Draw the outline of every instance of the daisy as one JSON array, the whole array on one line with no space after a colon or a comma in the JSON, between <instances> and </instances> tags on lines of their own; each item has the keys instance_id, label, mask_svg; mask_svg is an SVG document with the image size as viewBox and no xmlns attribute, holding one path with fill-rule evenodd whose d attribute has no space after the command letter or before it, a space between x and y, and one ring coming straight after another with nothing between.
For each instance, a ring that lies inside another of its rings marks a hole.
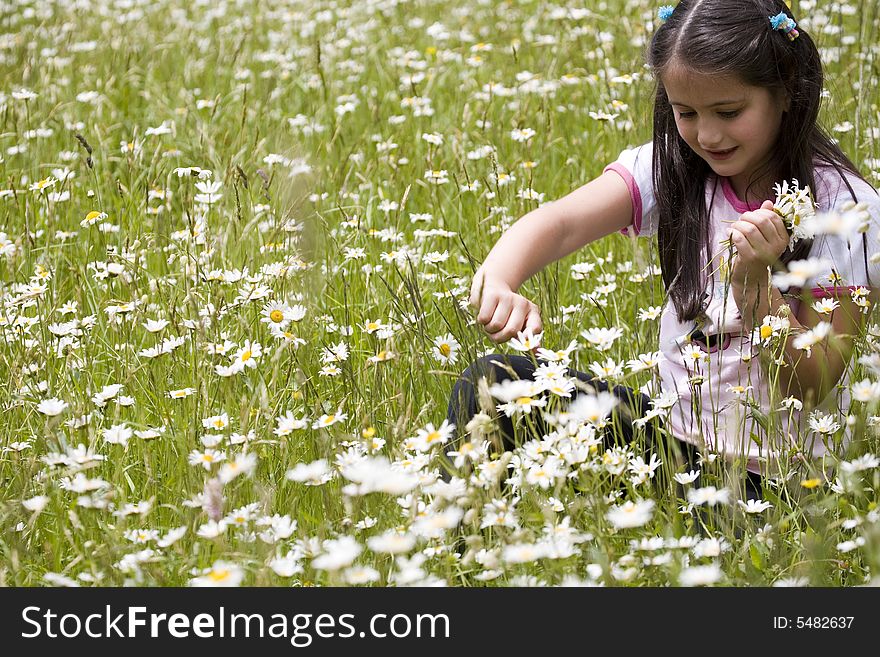
<instances>
[{"instance_id":1,"label":"daisy","mask_svg":"<svg viewBox=\"0 0 880 657\"><path fill-rule=\"evenodd\" d=\"M682 485L686 485L694 482L700 475L700 471L696 470L692 470L686 473L676 473L673 478L677 482Z\"/></svg>"},{"instance_id":2,"label":"daisy","mask_svg":"<svg viewBox=\"0 0 880 657\"><path fill-rule=\"evenodd\" d=\"M658 364L666 359L660 351L649 353L639 354L638 358L629 360L627 364L631 372L640 372L648 370L658 366Z\"/></svg>"},{"instance_id":3,"label":"daisy","mask_svg":"<svg viewBox=\"0 0 880 657\"><path fill-rule=\"evenodd\" d=\"M683 586L706 586L711 585L717 582L722 578L723 574L720 567L716 564L713 564L694 566L683 569L679 574L679 584Z\"/></svg>"},{"instance_id":4,"label":"daisy","mask_svg":"<svg viewBox=\"0 0 880 657\"><path fill-rule=\"evenodd\" d=\"M650 306L645 309L640 309L638 313L638 319L642 322L657 319L661 315L662 311L662 306Z\"/></svg>"},{"instance_id":5,"label":"daisy","mask_svg":"<svg viewBox=\"0 0 880 657\"><path fill-rule=\"evenodd\" d=\"M841 470L847 473L851 473L858 472L874 468L880 466L880 457L870 453L849 461L844 461L840 463Z\"/></svg>"},{"instance_id":6,"label":"daisy","mask_svg":"<svg viewBox=\"0 0 880 657\"><path fill-rule=\"evenodd\" d=\"M752 334L751 338L752 344L760 344L766 347L770 345L772 341L790 328L790 322L788 318L771 315L767 315L763 319L761 326L756 328Z\"/></svg>"},{"instance_id":7,"label":"daisy","mask_svg":"<svg viewBox=\"0 0 880 657\"><path fill-rule=\"evenodd\" d=\"M100 211L90 211L80 223L81 227L88 227L93 225L96 223L108 218L107 213Z\"/></svg>"},{"instance_id":8,"label":"daisy","mask_svg":"<svg viewBox=\"0 0 880 657\"><path fill-rule=\"evenodd\" d=\"M299 463L286 473L286 478L290 480L314 486L323 484L330 480L333 475L326 459L320 459L311 463Z\"/></svg>"},{"instance_id":9,"label":"daisy","mask_svg":"<svg viewBox=\"0 0 880 657\"><path fill-rule=\"evenodd\" d=\"M169 325L169 321L165 319L154 320L150 319L142 324L147 331L151 333L156 333L162 330Z\"/></svg>"},{"instance_id":10,"label":"daisy","mask_svg":"<svg viewBox=\"0 0 880 657\"><path fill-rule=\"evenodd\" d=\"M318 372L320 376L338 376L342 371L337 365L333 364L329 364L322 367Z\"/></svg>"},{"instance_id":11,"label":"daisy","mask_svg":"<svg viewBox=\"0 0 880 657\"><path fill-rule=\"evenodd\" d=\"M37 406L37 410L41 413L50 417L53 417L61 414L69 407L68 403L57 398L49 398L41 401Z\"/></svg>"},{"instance_id":12,"label":"daisy","mask_svg":"<svg viewBox=\"0 0 880 657\"><path fill-rule=\"evenodd\" d=\"M312 429L321 429L328 428L337 423L342 422L348 418L347 414L340 411L333 414L322 414L317 420L312 423Z\"/></svg>"},{"instance_id":13,"label":"daisy","mask_svg":"<svg viewBox=\"0 0 880 657\"><path fill-rule=\"evenodd\" d=\"M240 364L245 367L254 368L257 366L257 360L262 356L262 348L260 343L246 340L242 346L233 357L233 364Z\"/></svg>"},{"instance_id":14,"label":"daisy","mask_svg":"<svg viewBox=\"0 0 880 657\"><path fill-rule=\"evenodd\" d=\"M292 411L288 411L284 416L281 416L276 419L277 426L273 431L274 435L281 437L290 435L293 431L306 428L309 424L309 418L305 417L300 418L296 418Z\"/></svg>"},{"instance_id":15,"label":"daisy","mask_svg":"<svg viewBox=\"0 0 880 657\"><path fill-rule=\"evenodd\" d=\"M623 335L623 330L617 327L611 328L596 328L594 327L580 332L580 334L584 339L595 346L598 350L603 351L609 350L617 339Z\"/></svg>"},{"instance_id":16,"label":"daisy","mask_svg":"<svg viewBox=\"0 0 880 657\"><path fill-rule=\"evenodd\" d=\"M609 357L606 361L602 362L596 361L590 364L589 368L592 373L601 379L606 380L608 379L613 380L621 378L624 374L624 367L623 363L618 363Z\"/></svg>"},{"instance_id":17,"label":"daisy","mask_svg":"<svg viewBox=\"0 0 880 657\"><path fill-rule=\"evenodd\" d=\"M515 129L510 132L510 136L514 141L519 142L523 142L527 141L533 137L536 133L535 129L529 128L524 128L520 129Z\"/></svg>"},{"instance_id":18,"label":"daisy","mask_svg":"<svg viewBox=\"0 0 880 657\"><path fill-rule=\"evenodd\" d=\"M101 391L95 394L91 399L96 406L103 408L109 400L114 398L122 389L122 384L112 384L103 387Z\"/></svg>"},{"instance_id":19,"label":"daisy","mask_svg":"<svg viewBox=\"0 0 880 657\"><path fill-rule=\"evenodd\" d=\"M530 413L533 408L542 408L546 406L547 399L536 396L543 391L543 386L532 381L514 381L505 381L504 395L514 393L519 389L521 394L515 394L506 402L496 406L497 410L502 411L508 418L517 413ZM499 397L498 389L492 390L499 384L494 384L490 388L490 392L494 397ZM525 384L523 385L509 385L511 384Z\"/></svg>"},{"instance_id":20,"label":"daisy","mask_svg":"<svg viewBox=\"0 0 880 657\"><path fill-rule=\"evenodd\" d=\"M805 221L805 228L817 235L836 235L848 239L856 237L863 227L869 223L870 217L864 208L848 204L834 211L819 213Z\"/></svg>"},{"instance_id":21,"label":"daisy","mask_svg":"<svg viewBox=\"0 0 880 657\"><path fill-rule=\"evenodd\" d=\"M187 397L195 393L195 389L190 387L181 389L168 391L168 396L173 399L179 399Z\"/></svg>"},{"instance_id":22,"label":"daisy","mask_svg":"<svg viewBox=\"0 0 880 657\"><path fill-rule=\"evenodd\" d=\"M752 514L759 514L772 507L772 503L762 500L749 499L745 502L741 500L737 500L737 504L743 509L745 513Z\"/></svg>"},{"instance_id":23,"label":"daisy","mask_svg":"<svg viewBox=\"0 0 880 657\"><path fill-rule=\"evenodd\" d=\"M40 513L46 506L50 500L50 498L44 495L39 495L22 501L22 504L26 510L36 513Z\"/></svg>"},{"instance_id":24,"label":"daisy","mask_svg":"<svg viewBox=\"0 0 880 657\"><path fill-rule=\"evenodd\" d=\"M648 500L628 501L621 505L613 507L606 513L606 518L614 527L619 529L639 527L651 520L655 504L653 500L649 499Z\"/></svg>"},{"instance_id":25,"label":"daisy","mask_svg":"<svg viewBox=\"0 0 880 657\"><path fill-rule=\"evenodd\" d=\"M331 539L323 541L322 546L323 553L314 559L311 564L315 569L335 571L350 565L358 555L362 552L363 548L353 537L348 536L344 536L337 539Z\"/></svg>"},{"instance_id":26,"label":"daisy","mask_svg":"<svg viewBox=\"0 0 880 657\"><path fill-rule=\"evenodd\" d=\"M568 412L575 421L588 423L594 425L600 424L604 419L608 417L620 401L613 394L606 391L601 391L596 394L579 394L575 400L569 405Z\"/></svg>"},{"instance_id":27,"label":"daisy","mask_svg":"<svg viewBox=\"0 0 880 657\"><path fill-rule=\"evenodd\" d=\"M434 339L434 343L433 352L434 358L444 364L453 364L457 361L460 345L452 334L445 334Z\"/></svg>"},{"instance_id":28,"label":"daisy","mask_svg":"<svg viewBox=\"0 0 880 657\"><path fill-rule=\"evenodd\" d=\"M421 452L426 452L435 446L447 443L455 430L455 425L445 419L440 427L435 429L434 425L430 423L423 429L418 429L417 434L414 440L414 449Z\"/></svg>"},{"instance_id":29,"label":"daisy","mask_svg":"<svg viewBox=\"0 0 880 657\"><path fill-rule=\"evenodd\" d=\"M402 554L410 551L416 546L416 537L411 534L403 533L391 530L379 535L371 537L367 540L367 544L370 550L376 553L393 554Z\"/></svg>"},{"instance_id":30,"label":"daisy","mask_svg":"<svg viewBox=\"0 0 880 657\"><path fill-rule=\"evenodd\" d=\"M216 431L221 431L229 426L229 418L227 413L221 413L223 414L208 417L202 419L202 424L204 428Z\"/></svg>"},{"instance_id":31,"label":"daisy","mask_svg":"<svg viewBox=\"0 0 880 657\"><path fill-rule=\"evenodd\" d=\"M796 242L801 239L813 237L815 230L809 225L816 213L816 207L809 185L801 188L797 180L793 178L791 188L788 181L774 185L776 196L773 209L782 219L784 224L790 235L789 249L793 248Z\"/></svg>"},{"instance_id":32,"label":"daisy","mask_svg":"<svg viewBox=\"0 0 880 657\"><path fill-rule=\"evenodd\" d=\"M245 367L241 362L236 361L231 365L228 366L224 365L215 365L214 370L217 375L221 377L227 378L244 371Z\"/></svg>"},{"instance_id":33,"label":"daisy","mask_svg":"<svg viewBox=\"0 0 880 657\"><path fill-rule=\"evenodd\" d=\"M161 548L169 547L171 545L176 542L186 534L187 528L186 526L181 526L170 530L164 535L157 540L157 546Z\"/></svg>"},{"instance_id":34,"label":"daisy","mask_svg":"<svg viewBox=\"0 0 880 657\"><path fill-rule=\"evenodd\" d=\"M823 414L818 410L811 412L808 422L810 429L818 434L829 435L834 433L842 426L837 422L832 414Z\"/></svg>"},{"instance_id":35,"label":"daisy","mask_svg":"<svg viewBox=\"0 0 880 657\"><path fill-rule=\"evenodd\" d=\"M104 441L111 444L119 444L126 448L128 440L133 436L133 430L127 427L126 423L116 424L107 429L103 429L102 433Z\"/></svg>"},{"instance_id":36,"label":"daisy","mask_svg":"<svg viewBox=\"0 0 880 657\"><path fill-rule=\"evenodd\" d=\"M571 357L571 353L577 349L579 344L573 339L565 349L553 351L540 347L537 350L537 356L543 360L551 362L559 362L567 365L570 361Z\"/></svg>"},{"instance_id":37,"label":"daisy","mask_svg":"<svg viewBox=\"0 0 880 657\"><path fill-rule=\"evenodd\" d=\"M837 300L832 298L823 298L813 303L812 307L818 314L831 314L835 309L839 308L839 304Z\"/></svg>"},{"instance_id":38,"label":"daisy","mask_svg":"<svg viewBox=\"0 0 880 657\"><path fill-rule=\"evenodd\" d=\"M260 321L267 324L277 326L283 329L290 321L289 312L289 308L286 304L277 302L272 302L267 304L262 308Z\"/></svg>"},{"instance_id":39,"label":"daisy","mask_svg":"<svg viewBox=\"0 0 880 657\"><path fill-rule=\"evenodd\" d=\"M830 261L826 259L812 257L805 260L790 261L787 265L787 271L774 273L772 277L772 284L784 290L790 287L802 287L809 279L818 277L828 272L832 265Z\"/></svg>"},{"instance_id":40,"label":"daisy","mask_svg":"<svg viewBox=\"0 0 880 657\"><path fill-rule=\"evenodd\" d=\"M543 333L533 334L532 329L528 329L524 332L522 331L518 332L516 337L510 339L508 343L512 349L522 352L531 351L539 346L543 337Z\"/></svg>"},{"instance_id":41,"label":"daisy","mask_svg":"<svg viewBox=\"0 0 880 657\"><path fill-rule=\"evenodd\" d=\"M190 465L199 465L209 471L213 465L225 460L226 456L225 452L215 450L208 448L203 452L196 450L192 450L188 458Z\"/></svg>"},{"instance_id":42,"label":"daisy","mask_svg":"<svg viewBox=\"0 0 880 657\"><path fill-rule=\"evenodd\" d=\"M343 341L341 341L328 347L323 348L321 358L323 363L329 363L344 362L348 360L350 354L348 345Z\"/></svg>"},{"instance_id":43,"label":"daisy","mask_svg":"<svg viewBox=\"0 0 880 657\"><path fill-rule=\"evenodd\" d=\"M239 586L244 578L244 570L236 564L223 561L215 561L212 567L203 571L203 575L190 579L189 584L194 587L235 587Z\"/></svg>"},{"instance_id":44,"label":"daisy","mask_svg":"<svg viewBox=\"0 0 880 657\"><path fill-rule=\"evenodd\" d=\"M54 186L57 181L57 179L51 176L29 185L29 190L38 192L43 193Z\"/></svg>"},{"instance_id":45,"label":"daisy","mask_svg":"<svg viewBox=\"0 0 880 657\"><path fill-rule=\"evenodd\" d=\"M343 573L343 579L347 584L352 585L368 584L380 580L380 573L373 568L366 566L356 566L346 569Z\"/></svg>"},{"instance_id":46,"label":"daisy","mask_svg":"<svg viewBox=\"0 0 880 657\"><path fill-rule=\"evenodd\" d=\"M711 506L718 504L728 504L730 492L727 488L717 489L714 485L701 488L688 490L687 495L688 500L691 504L698 505L707 504Z\"/></svg>"},{"instance_id":47,"label":"daisy","mask_svg":"<svg viewBox=\"0 0 880 657\"><path fill-rule=\"evenodd\" d=\"M304 571L300 561L303 555L296 551L292 550L285 555L274 557L269 563L269 567L278 575L282 577L291 577Z\"/></svg>"},{"instance_id":48,"label":"daisy","mask_svg":"<svg viewBox=\"0 0 880 657\"><path fill-rule=\"evenodd\" d=\"M827 338L832 331L832 325L828 322L820 321L816 326L795 337L792 343L794 347L805 351L807 356L810 357L812 348Z\"/></svg>"},{"instance_id":49,"label":"daisy","mask_svg":"<svg viewBox=\"0 0 880 657\"><path fill-rule=\"evenodd\" d=\"M398 356L394 352L387 350L382 350L374 356L372 356L367 359L367 362L372 364L384 362L391 360L396 358Z\"/></svg>"},{"instance_id":50,"label":"daisy","mask_svg":"<svg viewBox=\"0 0 880 657\"><path fill-rule=\"evenodd\" d=\"M257 463L257 456L248 452L244 452L235 456L232 461L225 463L219 470L218 477L222 483L226 484L242 474L247 475L252 474L256 467Z\"/></svg>"}]
</instances>

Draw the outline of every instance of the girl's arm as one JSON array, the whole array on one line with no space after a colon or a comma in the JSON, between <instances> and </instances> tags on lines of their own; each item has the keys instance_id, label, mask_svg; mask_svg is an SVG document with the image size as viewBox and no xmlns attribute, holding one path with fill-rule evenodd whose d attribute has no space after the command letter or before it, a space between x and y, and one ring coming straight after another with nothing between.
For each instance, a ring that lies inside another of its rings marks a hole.
<instances>
[{"instance_id":1,"label":"girl's arm","mask_svg":"<svg viewBox=\"0 0 880 657\"><path fill-rule=\"evenodd\" d=\"M751 307L755 325L759 325L765 315L789 316L790 330L781 354L784 367L779 378L780 392L786 396L793 396L809 407L822 401L838 383L847 367L852 355L855 337L863 332L866 322L866 316L850 298L845 296L837 299L839 305L829 317L820 315L811 306L813 299L805 295L796 314L789 314L790 308L778 289L768 284L752 286L749 290L738 289L734 283L734 296L742 299L745 307ZM812 345L810 355L802 348L795 346L796 337L816 328L823 321L831 323L831 333ZM770 366L772 359L769 355L761 360L765 367ZM877 300L872 293L871 303Z\"/></svg>"},{"instance_id":2,"label":"girl's arm","mask_svg":"<svg viewBox=\"0 0 880 657\"><path fill-rule=\"evenodd\" d=\"M628 186L617 173L606 173L559 199L524 215L500 237L474 276L469 303L478 310L476 320L496 343L505 342L521 331L541 332L542 326L538 306L516 292L522 283L549 264L602 237L623 229L632 223L633 206Z\"/></svg>"},{"instance_id":3,"label":"girl's arm","mask_svg":"<svg viewBox=\"0 0 880 657\"><path fill-rule=\"evenodd\" d=\"M788 235L780 219L772 209L773 203L767 200L758 211L744 213L731 227L731 238L737 250L737 256L731 271L732 292L746 327L759 326L766 315L788 315L791 329L785 344L782 356L787 367L780 378L781 392L787 396L793 395L807 404L818 404L836 386L847 366L852 354L854 337L864 329L867 317L849 297L837 298L839 305L830 318L831 332L812 347L810 356L794 344L796 337L816 328L823 319L811 306L812 299L803 298L797 314L793 315L778 289L771 285L769 267L776 263L788 244Z\"/></svg>"}]
</instances>

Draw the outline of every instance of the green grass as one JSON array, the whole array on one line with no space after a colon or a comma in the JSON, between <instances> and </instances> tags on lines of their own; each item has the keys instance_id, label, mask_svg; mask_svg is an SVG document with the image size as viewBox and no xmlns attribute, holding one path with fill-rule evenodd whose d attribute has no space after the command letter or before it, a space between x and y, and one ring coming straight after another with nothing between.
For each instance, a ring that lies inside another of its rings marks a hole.
<instances>
[{"instance_id":1,"label":"green grass","mask_svg":"<svg viewBox=\"0 0 880 657\"><path fill-rule=\"evenodd\" d=\"M838 586L863 584L880 569L876 466L858 473L847 488L800 485L816 473L807 468L765 496L774 506L752 517L731 503L682 514L682 490L609 473L598 450L583 470L548 487L463 484L448 497L430 485L440 465L435 447L419 463L405 442L430 423L440 426L455 377L478 355L495 348L462 309L473 271L505 227L538 204L516 194L530 188L552 201L597 175L622 149L649 140L652 81L643 66L643 43L651 37L653 3L614 0L584 18L544 2L194 3L163 0L126 9L104 2L75 11L59 1L19 6L0 17L0 152L2 235L0 474L0 584L33 586L57 583L183 585L220 560L242 570L244 585L360 583L347 562L372 569L365 579L380 585L433 582L471 586L583 581L617 585L677 585L688 566L718 564L720 585L769 585L778 581ZM578 340L577 367L610 357L620 362L657 349L657 322L638 321L638 310L665 303L660 275L628 280L658 262L653 243L613 235L548 268L522 289L542 307L549 348ZM873 3L800 3L800 15L826 55L829 92L822 119L865 174L877 182L880 156L877 35L880 17ZM352 494L345 464L365 455L401 464L421 479L411 493ZM287 329L304 344L273 337L260 312L269 301L303 305L306 314ZM615 530L605 515L615 504L649 498L656 502L651 519L640 527ZM351 536L364 549L336 569L313 566L324 540ZM860 434L845 459L880 452L871 405L853 404ZM226 378L216 373L247 340L263 345L255 366ZM324 458L333 479L314 487L287 479L289 469ZM578 334L590 326L623 328L626 336L605 353L588 346ZM196 202L198 177L174 173L180 166L209 169L222 197L209 205ZM417 539L399 557L369 546L368 539L395 530ZM166 427L156 439L130 438L125 446L104 441L104 430L123 423L132 430ZM219 484L220 467L245 451L259 459L253 471ZM515 518L505 525L481 527L493 500L515 499ZM597 288L599 274L615 274L618 289L600 309L580 296ZM188 463L190 453L217 439L227 460L206 468ZM334 376L321 375L323 350L344 341L349 353ZM444 364L434 356L434 339L447 333L461 343L456 362ZM65 347L49 325L92 317ZM733 486L727 467L706 464L702 485ZM83 464L57 458L82 444L104 459ZM545 528L563 526L576 534L546 553ZM176 336L185 340L171 352L150 359L139 352ZM309 423L282 437L273 432L287 411ZM297 522L293 531L263 535L276 513ZM77 492L67 485L78 474L105 482L96 490ZM45 416L36 406L51 397L69 404L60 416ZM102 409L91 398L111 383L124 386ZM230 524L217 538L197 535L212 517ZM163 547L148 535L185 527L181 539ZM579 261L598 264L586 280L573 280L569 267ZM271 565L290 552L299 572L281 576ZM201 420L226 412L230 421L222 431L208 431ZM520 562L508 549L523 543L544 556ZM312 429L312 421L340 411L348 417L326 428ZM392 326L386 338L363 329L372 319ZM28 189L35 182L64 175L71 175L43 192ZM170 323L154 335L141 324L162 317ZM628 386L644 385L656 372L626 376ZM444 170L450 182L433 185L424 172ZM108 214L98 225L80 226L93 210ZM509 137L519 127L536 131L525 143ZM384 363L367 361L384 349L397 355ZM472 160L468 153L492 145L493 155ZM45 495L41 512L21 503ZM589 117L599 111L618 113L612 122ZM127 504L140 504L144 514L120 514ZM67 423L89 413L89 424L76 429ZM207 351L229 340L228 356ZM107 308L137 304L114 318ZM423 140L424 133L443 135L441 145ZM145 530L146 542L131 540L131 530ZM26 100L13 97L24 87L37 95ZM854 364L853 382L871 374ZM194 393L178 400L168 393L186 388ZM501 172L516 176L507 186L497 183ZM583 306L563 321L562 307ZM661 453L666 481L674 470ZM167 122L169 134L146 134ZM39 276L46 289L26 290ZM382 255L405 250L410 260Z\"/></svg>"}]
</instances>

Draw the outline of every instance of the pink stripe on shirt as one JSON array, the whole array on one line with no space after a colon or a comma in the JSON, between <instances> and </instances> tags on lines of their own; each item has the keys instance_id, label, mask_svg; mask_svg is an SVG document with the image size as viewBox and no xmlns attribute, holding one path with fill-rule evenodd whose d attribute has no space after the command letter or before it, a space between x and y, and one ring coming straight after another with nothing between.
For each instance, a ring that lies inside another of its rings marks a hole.
<instances>
[{"instance_id":1,"label":"pink stripe on shirt","mask_svg":"<svg viewBox=\"0 0 880 657\"><path fill-rule=\"evenodd\" d=\"M615 162L605 167L603 172L612 171L620 175L626 184L629 190L632 202L633 212L632 226L634 230L634 235L639 235L641 229L642 215L642 199L639 188L634 178L630 172L620 164ZM620 232L625 235L629 234L628 228L624 228Z\"/></svg>"}]
</instances>

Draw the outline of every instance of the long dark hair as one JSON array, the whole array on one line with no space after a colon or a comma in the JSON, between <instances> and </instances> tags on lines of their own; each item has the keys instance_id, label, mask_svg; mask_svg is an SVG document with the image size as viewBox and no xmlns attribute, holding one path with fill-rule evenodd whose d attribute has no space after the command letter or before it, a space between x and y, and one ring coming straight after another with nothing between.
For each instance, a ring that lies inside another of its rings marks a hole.
<instances>
[{"instance_id":1,"label":"long dark hair","mask_svg":"<svg viewBox=\"0 0 880 657\"><path fill-rule=\"evenodd\" d=\"M799 36L792 41L782 32L771 29L770 18L782 12L795 19L782 0L682 0L651 40L647 59L657 82L653 121L653 179L659 214L658 243L663 281L680 320L693 321L704 309L705 278L701 267L711 259L705 182L713 174L711 168L680 136L661 76L670 64L703 74L738 76L744 84L766 88L781 98L787 95L791 103L782 117L778 139L763 167L753 174L749 187L769 177L778 182L794 179L816 190L814 171L816 164L834 167L840 174L847 171L861 178L857 168L817 124L824 78L820 56L814 41L798 26ZM799 240L793 250L786 250L781 259L783 263L808 257L813 240Z\"/></svg>"}]
</instances>

